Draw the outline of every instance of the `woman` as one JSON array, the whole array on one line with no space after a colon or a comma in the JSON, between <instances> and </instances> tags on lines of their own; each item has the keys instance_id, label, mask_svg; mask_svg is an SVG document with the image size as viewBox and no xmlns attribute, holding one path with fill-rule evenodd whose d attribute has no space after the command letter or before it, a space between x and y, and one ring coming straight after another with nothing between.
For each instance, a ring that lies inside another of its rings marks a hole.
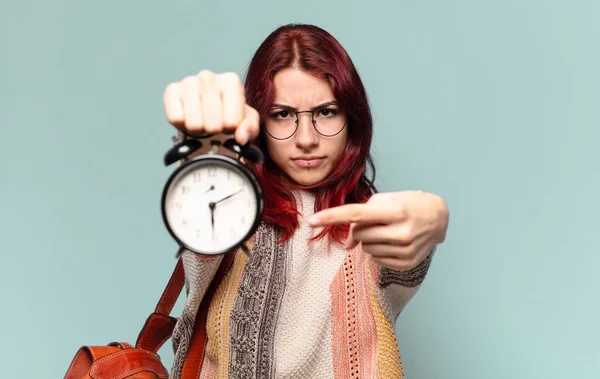
<instances>
[{"instance_id":1,"label":"woman","mask_svg":"<svg viewBox=\"0 0 600 379\"><path fill-rule=\"evenodd\" d=\"M444 242L448 221L448 208L439 196L419 191L377 193L368 174L367 165L374 176L370 153L372 120L365 90L352 61L337 40L322 29L308 25L287 25L276 30L261 44L250 64L244 87L236 74L205 71L168 86L163 97L169 123L193 135L200 133L233 133L240 144L254 141L265 154L265 164L250 165L265 186L266 206L263 222L251 242L252 255L236 252L233 265L210 303L207 324L208 343L200 377L352 378L403 377L402 364L394 329L397 317L424 279L437 244ZM223 257L208 257L186 252L183 257L189 291L185 307L173 335L175 354L171 377L178 378L187 351L197 308Z\"/></svg>"}]
</instances>

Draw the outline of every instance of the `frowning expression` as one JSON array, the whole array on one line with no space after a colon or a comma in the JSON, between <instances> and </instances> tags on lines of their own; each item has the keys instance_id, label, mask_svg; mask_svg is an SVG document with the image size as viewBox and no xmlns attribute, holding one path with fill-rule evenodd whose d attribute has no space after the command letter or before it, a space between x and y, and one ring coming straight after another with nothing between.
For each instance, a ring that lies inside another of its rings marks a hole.
<instances>
[{"instance_id":1,"label":"frowning expression","mask_svg":"<svg viewBox=\"0 0 600 379\"><path fill-rule=\"evenodd\" d=\"M345 149L348 138L345 113L337 103L328 82L303 71L293 68L289 68L280 71L274 76L275 94L274 100L265 120L267 147L269 154L276 165L295 183L302 186L312 186L324 180L336 166Z\"/></svg>"}]
</instances>

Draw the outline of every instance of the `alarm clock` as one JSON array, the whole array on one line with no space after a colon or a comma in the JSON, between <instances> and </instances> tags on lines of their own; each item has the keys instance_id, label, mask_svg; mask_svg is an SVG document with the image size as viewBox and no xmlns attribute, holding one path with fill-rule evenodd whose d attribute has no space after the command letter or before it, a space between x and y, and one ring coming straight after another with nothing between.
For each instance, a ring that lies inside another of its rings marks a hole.
<instances>
[{"instance_id":1,"label":"alarm clock","mask_svg":"<svg viewBox=\"0 0 600 379\"><path fill-rule=\"evenodd\" d=\"M239 145L233 137L223 142L222 146L235 153L235 158L218 153L221 142L217 140L211 141L212 149L208 153L189 158L203 146L199 139L184 139L172 147L164 156L165 166L181 160L180 166L169 176L163 190L161 204L163 221L170 234L180 246L180 253L185 249L203 255L221 255L241 248L249 255L246 242L256 231L262 220L264 209L264 190L256 175L243 163L242 159L259 163L263 161L262 151L250 144Z\"/></svg>"}]
</instances>

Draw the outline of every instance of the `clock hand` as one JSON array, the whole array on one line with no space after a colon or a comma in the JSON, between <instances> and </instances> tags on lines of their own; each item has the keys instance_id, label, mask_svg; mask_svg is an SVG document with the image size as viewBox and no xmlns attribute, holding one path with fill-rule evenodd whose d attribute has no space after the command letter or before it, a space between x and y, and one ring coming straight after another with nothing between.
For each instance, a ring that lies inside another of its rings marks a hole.
<instances>
[{"instance_id":1,"label":"clock hand","mask_svg":"<svg viewBox=\"0 0 600 379\"><path fill-rule=\"evenodd\" d=\"M243 188L239 190L215 202L215 204L217 204L227 199L228 199L241 192L245 189Z\"/></svg>"},{"instance_id":2,"label":"clock hand","mask_svg":"<svg viewBox=\"0 0 600 379\"><path fill-rule=\"evenodd\" d=\"M213 235L214 237L214 212L216 204L217 203L211 202L210 201L209 206L211 213L211 223Z\"/></svg>"},{"instance_id":3,"label":"clock hand","mask_svg":"<svg viewBox=\"0 0 600 379\"><path fill-rule=\"evenodd\" d=\"M230 198L239 193L243 191L244 188L241 189L215 202L211 202L209 203L209 207L211 211L211 223L213 235L213 240L214 238L214 231L215 233L214 226L214 212L217 204L225 200ZM212 185L210 189L213 189Z\"/></svg>"},{"instance_id":4,"label":"clock hand","mask_svg":"<svg viewBox=\"0 0 600 379\"><path fill-rule=\"evenodd\" d=\"M210 192L210 191L215 189L214 185L209 186L211 187L206 191L206 193Z\"/></svg>"}]
</instances>

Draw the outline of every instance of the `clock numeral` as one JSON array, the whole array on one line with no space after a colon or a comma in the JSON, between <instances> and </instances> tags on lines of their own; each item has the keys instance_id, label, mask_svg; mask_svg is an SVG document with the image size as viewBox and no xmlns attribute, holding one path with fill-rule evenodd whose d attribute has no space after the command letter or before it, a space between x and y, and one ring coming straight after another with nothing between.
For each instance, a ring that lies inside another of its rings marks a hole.
<instances>
[{"instance_id":1,"label":"clock numeral","mask_svg":"<svg viewBox=\"0 0 600 379\"><path fill-rule=\"evenodd\" d=\"M188 194L190 192L190 188L187 186L183 186L181 187L182 191L182 195Z\"/></svg>"},{"instance_id":2,"label":"clock numeral","mask_svg":"<svg viewBox=\"0 0 600 379\"><path fill-rule=\"evenodd\" d=\"M217 168L215 167L209 167L208 172L208 177L216 177L217 175Z\"/></svg>"},{"instance_id":3,"label":"clock numeral","mask_svg":"<svg viewBox=\"0 0 600 379\"><path fill-rule=\"evenodd\" d=\"M196 238L200 238L201 234L201 230L200 229L196 229Z\"/></svg>"},{"instance_id":4,"label":"clock numeral","mask_svg":"<svg viewBox=\"0 0 600 379\"><path fill-rule=\"evenodd\" d=\"M201 171L198 170L193 173L193 178L194 182L200 182L201 180Z\"/></svg>"},{"instance_id":5,"label":"clock numeral","mask_svg":"<svg viewBox=\"0 0 600 379\"><path fill-rule=\"evenodd\" d=\"M231 171L228 170L227 173L227 180L230 180L231 178Z\"/></svg>"},{"instance_id":6,"label":"clock numeral","mask_svg":"<svg viewBox=\"0 0 600 379\"><path fill-rule=\"evenodd\" d=\"M188 224L186 219L182 219L182 225L187 226Z\"/></svg>"},{"instance_id":7,"label":"clock numeral","mask_svg":"<svg viewBox=\"0 0 600 379\"><path fill-rule=\"evenodd\" d=\"M182 205L181 202L177 202L173 204L173 207L177 209L177 210L181 210L182 209Z\"/></svg>"},{"instance_id":8,"label":"clock numeral","mask_svg":"<svg viewBox=\"0 0 600 379\"><path fill-rule=\"evenodd\" d=\"M218 241L218 237L217 234L213 233L212 236L212 240L213 242L217 242Z\"/></svg>"},{"instance_id":9,"label":"clock numeral","mask_svg":"<svg viewBox=\"0 0 600 379\"><path fill-rule=\"evenodd\" d=\"M234 229L236 228L231 228L231 236L234 240L236 238L237 234L236 230Z\"/></svg>"},{"instance_id":10,"label":"clock numeral","mask_svg":"<svg viewBox=\"0 0 600 379\"><path fill-rule=\"evenodd\" d=\"M241 224L245 225L246 223L245 217L243 215L241 218Z\"/></svg>"}]
</instances>

